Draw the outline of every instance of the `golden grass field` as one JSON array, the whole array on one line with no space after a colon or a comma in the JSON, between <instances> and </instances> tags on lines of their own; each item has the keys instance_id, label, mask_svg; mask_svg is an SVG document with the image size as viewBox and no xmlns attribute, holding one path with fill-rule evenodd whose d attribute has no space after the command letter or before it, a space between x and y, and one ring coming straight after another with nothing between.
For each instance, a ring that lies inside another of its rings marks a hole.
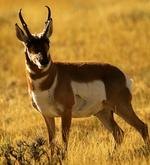
<instances>
[{"instance_id":1,"label":"golden grass field","mask_svg":"<svg viewBox=\"0 0 150 165\"><path fill-rule=\"evenodd\" d=\"M5 146L10 143L15 148L18 141L25 141L30 144L38 137L43 137L47 140L48 138L45 124L41 114L34 110L31 106L27 91L25 72L23 47L16 38L15 33L15 22L19 23L18 14L19 9L23 7L23 14L32 32L41 32L47 17L47 10L43 7L48 4L51 8L54 26L54 32L51 38L51 52L53 60L62 61L97 61L110 63L117 66L131 77L134 81L132 86L133 96L133 104L135 111L142 120L148 124L150 129L150 0L88 0L84 1L80 0L59 0L55 1L41 0L37 2L33 0L28 1L10 0L0 0L0 146ZM150 164L150 153L141 148L144 144L142 139L137 131L117 116L114 116L125 133L125 137L122 146L118 149L114 155L110 157L114 146L114 141L112 136L101 124L95 117L80 119L73 119L70 135L68 157L62 164L69 165L82 165L129 164L139 165ZM57 119L57 140L61 145L61 137L60 120ZM2 155L0 158L0 164L7 164ZM34 162L30 164L40 164L40 162Z\"/></svg>"}]
</instances>

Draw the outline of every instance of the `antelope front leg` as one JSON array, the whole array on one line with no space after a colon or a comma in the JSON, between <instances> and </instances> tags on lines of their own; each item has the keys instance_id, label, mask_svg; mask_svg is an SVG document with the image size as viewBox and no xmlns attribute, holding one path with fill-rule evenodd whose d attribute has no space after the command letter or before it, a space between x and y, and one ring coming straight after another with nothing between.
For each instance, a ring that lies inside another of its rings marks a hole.
<instances>
[{"instance_id":1,"label":"antelope front leg","mask_svg":"<svg viewBox=\"0 0 150 165\"><path fill-rule=\"evenodd\" d=\"M62 123L62 137L65 149L65 151L67 151L68 145L69 134L71 123L72 116L71 109L65 109L63 114L62 115L61 119Z\"/></svg>"},{"instance_id":2,"label":"antelope front leg","mask_svg":"<svg viewBox=\"0 0 150 165\"><path fill-rule=\"evenodd\" d=\"M54 149L55 145L54 147L55 143L54 145L55 131L55 122L54 118L52 118L47 116L43 116L45 120L47 126L49 139L49 142L51 149L52 156L54 153Z\"/></svg>"}]
</instances>

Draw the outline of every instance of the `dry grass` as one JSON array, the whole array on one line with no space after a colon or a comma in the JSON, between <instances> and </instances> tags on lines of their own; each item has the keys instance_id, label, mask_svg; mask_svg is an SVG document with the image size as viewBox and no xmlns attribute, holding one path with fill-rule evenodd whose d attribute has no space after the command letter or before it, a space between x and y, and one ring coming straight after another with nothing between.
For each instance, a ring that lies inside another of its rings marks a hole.
<instances>
[{"instance_id":1,"label":"dry grass","mask_svg":"<svg viewBox=\"0 0 150 165\"><path fill-rule=\"evenodd\" d=\"M54 23L54 32L51 41L51 52L54 60L65 61L97 61L111 63L119 67L134 79L133 90L133 103L136 113L150 126L150 46L149 42L150 38L150 0L106 0L89 0L85 1L77 0L59 0L50 2L45 0L31 1L8 0L8 1L1 0L0 3L0 80L0 105L1 109L0 120L0 145L5 146L9 145L16 146L16 142L20 140L25 141L30 145L38 136L47 138L47 133L45 124L40 114L34 110L30 105L26 87L23 47L18 42L15 35L14 25L18 21L18 10L22 8L27 21L33 32L40 32L43 27L47 12L43 7L45 4L51 6ZM124 143L112 157L110 156L114 143L112 136L106 130L94 117L86 119L74 119L72 123L72 127L70 136L68 158L63 164L73 165L102 164L150 164L150 156L142 146L143 142L138 133L121 119L115 117L125 132L125 136ZM59 143L61 142L60 137L60 121L57 119L57 138ZM2 165L3 158L1 156L0 161Z\"/></svg>"}]
</instances>

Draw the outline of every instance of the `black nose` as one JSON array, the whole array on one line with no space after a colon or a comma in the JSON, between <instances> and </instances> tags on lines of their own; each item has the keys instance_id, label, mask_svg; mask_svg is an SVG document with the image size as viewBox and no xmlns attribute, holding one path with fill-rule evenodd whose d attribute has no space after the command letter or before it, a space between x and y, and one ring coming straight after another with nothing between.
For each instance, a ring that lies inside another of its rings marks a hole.
<instances>
[{"instance_id":1,"label":"black nose","mask_svg":"<svg viewBox=\"0 0 150 165\"><path fill-rule=\"evenodd\" d=\"M48 65L49 62L48 59L44 59L40 61L40 64L44 66Z\"/></svg>"}]
</instances>

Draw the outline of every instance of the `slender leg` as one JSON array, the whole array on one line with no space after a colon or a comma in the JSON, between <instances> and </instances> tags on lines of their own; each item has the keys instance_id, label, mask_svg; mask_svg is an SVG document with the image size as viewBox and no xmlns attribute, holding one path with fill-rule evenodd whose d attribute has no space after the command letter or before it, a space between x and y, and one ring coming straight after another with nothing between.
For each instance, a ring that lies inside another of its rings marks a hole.
<instances>
[{"instance_id":1,"label":"slender leg","mask_svg":"<svg viewBox=\"0 0 150 165\"><path fill-rule=\"evenodd\" d=\"M133 110L132 105L130 104L125 104L121 103L123 104L118 104L118 105L116 109L116 113L120 116L127 122L137 130L141 135L146 144L150 145L150 139L148 133L148 128L146 124L139 119Z\"/></svg>"},{"instance_id":2,"label":"slender leg","mask_svg":"<svg viewBox=\"0 0 150 165\"><path fill-rule=\"evenodd\" d=\"M52 156L54 153L54 146L55 148L54 144L55 132L55 122L54 118L49 117L47 116L43 116L45 120L47 126L49 139L49 143L51 148Z\"/></svg>"},{"instance_id":3,"label":"slender leg","mask_svg":"<svg viewBox=\"0 0 150 165\"><path fill-rule=\"evenodd\" d=\"M62 138L64 143L65 151L67 151L68 145L69 134L71 123L72 115L71 117L72 114L70 109L65 109L65 110L61 118L62 124Z\"/></svg>"},{"instance_id":4,"label":"slender leg","mask_svg":"<svg viewBox=\"0 0 150 165\"><path fill-rule=\"evenodd\" d=\"M113 133L112 134L117 144L121 144L123 140L124 133L123 131L118 125L115 121L113 117L113 112L107 109L103 109L103 110L99 112L94 116L98 117L98 118L109 131Z\"/></svg>"}]
</instances>

